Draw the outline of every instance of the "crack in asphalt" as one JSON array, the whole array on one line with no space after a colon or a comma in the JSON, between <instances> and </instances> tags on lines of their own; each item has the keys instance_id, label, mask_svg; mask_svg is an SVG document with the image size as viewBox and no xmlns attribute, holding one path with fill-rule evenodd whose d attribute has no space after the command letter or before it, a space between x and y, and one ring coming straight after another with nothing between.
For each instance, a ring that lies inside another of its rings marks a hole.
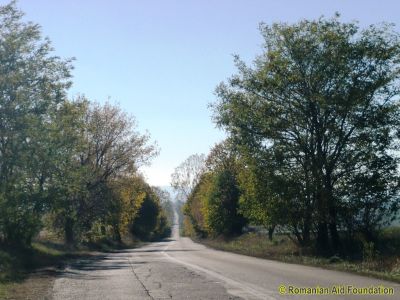
<instances>
[{"instance_id":1,"label":"crack in asphalt","mask_svg":"<svg viewBox=\"0 0 400 300\"><path fill-rule=\"evenodd\" d=\"M151 296L150 292L146 287L135 271L132 263L130 259L128 257L127 260L128 262L131 267L132 273L133 273L135 277L139 282L147 294L152 300L155 300L155 298Z\"/></svg>"}]
</instances>

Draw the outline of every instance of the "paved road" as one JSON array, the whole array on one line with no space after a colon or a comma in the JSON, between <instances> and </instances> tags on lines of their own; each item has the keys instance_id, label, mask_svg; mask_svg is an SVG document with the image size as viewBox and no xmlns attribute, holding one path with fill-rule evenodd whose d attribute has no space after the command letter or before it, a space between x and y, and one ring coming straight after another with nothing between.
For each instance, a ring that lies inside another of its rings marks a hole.
<instances>
[{"instance_id":1,"label":"paved road","mask_svg":"<svg viewBox=\"0 0 400 300\"><path fill-rule=\"evenodd\" d=\"M179 238L177 225L175 225L172 238L164 242L152 243L141 248L117 252L92 260L78 262L67 269L65 273L56 280L53 289L53 299L188 299L399 299L400 285L360 276L339 272L254 258L210 249L195 243L187 238ZM331 289L334 285L345 286L365 287L376 286L393 287L395 294L390 296L318 295L311 296L287 295L289 285L297 287L327 287ZM286 288L286 295L281 295L278 289L283 284Z\"/></svg>"}]
</instances>

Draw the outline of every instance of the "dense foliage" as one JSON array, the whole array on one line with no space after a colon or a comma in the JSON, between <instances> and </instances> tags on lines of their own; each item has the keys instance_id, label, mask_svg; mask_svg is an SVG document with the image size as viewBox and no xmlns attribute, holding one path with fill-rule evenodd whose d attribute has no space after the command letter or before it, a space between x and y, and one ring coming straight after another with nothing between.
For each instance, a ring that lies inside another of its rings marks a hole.
<instances>
[{"instance_id":1,"label":"dense foliage","mask_svg":"<svg viewBox=\"0 0 400 300\"><path fill-rule=\"evenodd\" d=\"M184 207L184 211L187 218L185 226L186 233L190 235L207 236L216 236L221 235L230 236L240 234L247 221L239 210L239 201L241 193L239 185L239 173L240 169L236 154L232 149L228 141L217 145L212 149L205 162L205 166L190 194Z\"/></svg>"},{"instance_id":2,"label":"dense foliage","mask_svg":"<svg viewBox=\"0 0 400 300\"><path fill-rule=\"evenodd\" d=\"M346 247L343 239L350 240L361 233L367 241L373 240L377 229L389 223L396 215L399 209L398 143L399 113L399 66L400 50L399 37L389 25L371 26L366 29L360 29L357 23L342 23L336 15L333 19L305 20L295 24L285 24L261 25L261 33L265 41L263 53L255 59L253 66L249 66L236 57L238 73L225 83L220 84L216 91L218 99L213 105L215 122L227 131L238 169L234 172L225 167L223 172L216 168L203 176L203 180L193 189L186 206L186 213L195 225L223 228L216 232L224 234L228 227L227 215L242 214L253 224L269 227L270 235L277 226L295 237L300 245L309 246L315 242L316 248L325 253L338 253ZM239 207L234 209L224 208L228 197L233 204L239 197ZM206 221L211 217L214 221Z\"/></svg>"},{"instance_id":3,"label":"dense foliage","mask_svg":"<svg viewBox=\"0 0 400 300\"><path fill-rule=\"evenodd\" d=\"M71 61L54 56L48 39L42 39L39 25L22 22L23 15L13 3L0 7L0 243L30 245L32 239L42 228L60 233L67 243L92 240L109 236L120 241L123 234L140 232L140 237L159 237L167 234L169 226L159 196L139 175L138 168L149 161L158 151L149 141L149 136L137 131L135 120L116 106L107 103L100 105L81 97L73 100L68 99L67 91L71 83Z\"/></svg>"}]
</instances>

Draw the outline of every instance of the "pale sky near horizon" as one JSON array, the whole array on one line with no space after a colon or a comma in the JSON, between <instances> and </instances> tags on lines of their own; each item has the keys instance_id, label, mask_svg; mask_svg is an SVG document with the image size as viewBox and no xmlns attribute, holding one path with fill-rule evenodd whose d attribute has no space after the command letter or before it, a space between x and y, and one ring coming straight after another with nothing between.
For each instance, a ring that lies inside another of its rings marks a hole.
<instances>
[{"instance_id":1,"label":"pale sky near horizon","mask_svg":"<svg viewBox=\"0 0 400 300\"><path fill-rule=\"evenodd\" d=\"M215 101L214 88L220 83L236 72L231 54L238 54L246 61L251 62L255 55L261 52L262 39L258 31L258 23L263 22L269 24L276 22L295 22L305 18L332 17L336 11L340 13L343 21L358 20L362 26L385 21L395 23L398 30L400 1L346 0L327 1L307 0L300 1L236 0L193 1L145 0L140 1L116 0L110 1L92 0L19 0L17 4L26 14L25 19L40 24L44 35L49 37L53 44L56 54L62 57L75 57L73 76L74 84L70 91L71 96L82 94L93 100L104 102L110 97L111 101L118 102L125 111L135 116L141 131L148 130L161 149L160 155L153 161L151 166L142 169L151 185L168 186L173 169L190 155L196 153L207 153L214 144L223 139L224 134L213 125L208 104ZM1 5L10 2L0 0Z\"/></svg>"}]
</instances>

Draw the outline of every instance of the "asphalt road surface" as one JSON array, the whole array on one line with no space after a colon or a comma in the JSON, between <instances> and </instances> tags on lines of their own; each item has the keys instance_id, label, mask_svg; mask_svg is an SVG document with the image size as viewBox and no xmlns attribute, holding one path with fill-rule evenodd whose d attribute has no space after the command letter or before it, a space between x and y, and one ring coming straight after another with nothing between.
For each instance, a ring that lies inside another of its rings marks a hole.
<instances>
[{"instance_id":1,"label":"asphalt road surface","mask_svg":"<svg viewBox=\"0 0 400 300\"><path fill-rule=\"evenodd\" d=\"M187 238L180 238L178 225L174 225L172 238L162 242L152 243L140 248L112 253L96 259L78 261L69 267L55 282L52 292L53 299L187 299L400 299L400 285L379 280L346 273L249 257L210 249L194 242ZM394 294L390 295L354 295L355 290L350 285L355 288L378 288L381 294L385 288L393 288ZM305 295L308 292L297 288L315 288L314 294L322 288L324 295ZM300 290L303 295L299 295ZM336 294L332 295L335 290Z\"/></svg>"}]
</instances>

